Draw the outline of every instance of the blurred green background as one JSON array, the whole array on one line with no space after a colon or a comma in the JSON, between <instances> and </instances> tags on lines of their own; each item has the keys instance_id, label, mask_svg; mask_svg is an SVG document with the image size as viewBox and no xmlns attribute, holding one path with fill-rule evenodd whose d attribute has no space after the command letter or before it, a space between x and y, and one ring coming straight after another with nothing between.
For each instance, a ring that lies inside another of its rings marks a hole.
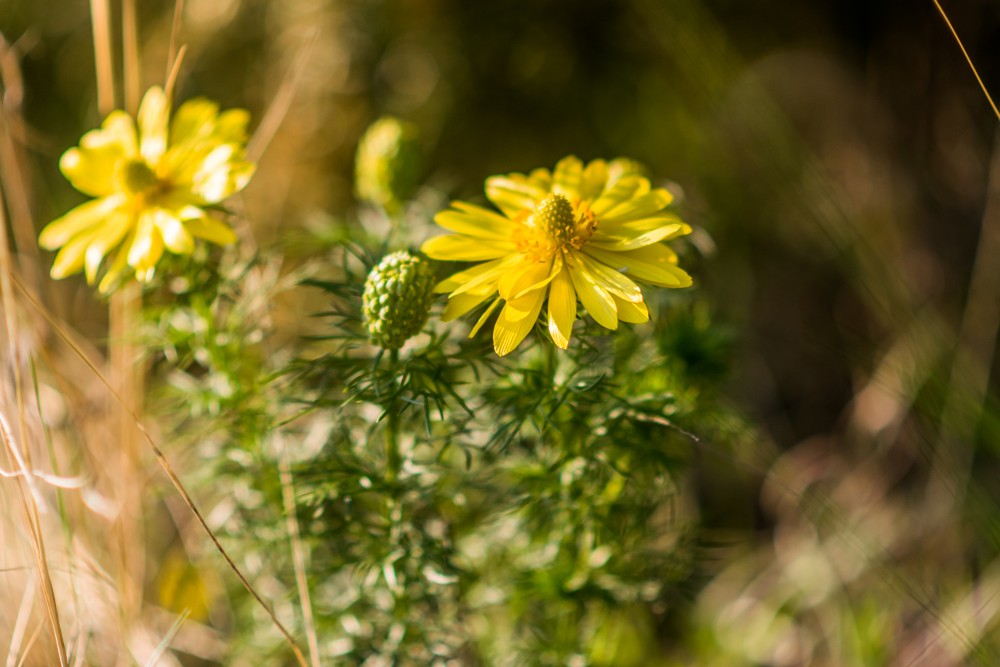
<instances>
[{"instance_id":1,"label":"blurred green background","mask_svg":"<svg viewBox=\"0 0 1000 667\"><path fill-rule=\"evenodd\" d=\"M784 447L833 426L856 387L857 372L917 310L934 308L955 328L960 320L986 198L987 174L996 120L932 3L838 1L801 3L715 1L547 2L364 2L188 0L180 39L189 46L177 98L205 95L263 116L311 34L316 34L292 107L247 196L252 219L265 240L300 224L318 211L337 213L352 203L351 180L354 145L369 121L389 112L419 124L432 182L456 196L477 197L485 175L551 164L569 152L585 158L630 155L684 188L686 215L709 232L719 252L698 273L700 288L739 330L744 363L734 386ZM5 0L0 29L20 55L24 78L23 102L34 221L38 227L83 199L57 173L58 156L98 121L88 3ZM995 79L1000 8L988 2L963 2L947 9L989 86ZM145 86L163 82L173 3L144 1L139 8Z\"/></svg>"},{"instance_id":2,"label":"blurred green background","mask_svg":"<svg viewBox=\"0 0 1000 667\"><path fill-rule=\"evenodd\" d=\"M353 158L357 139L375 117L393 113L420 128L431 190L478 201L485 176L552 165L562 156L636 158L683 190L683 215L699 228L690 258L700 297L735 336L735 359L728 386L732 404L761 427L756 447L733 454L705 444L692 481L705 534L705 580L713 582L699 599L709 619L680 656L724 655L717 664L853 664L827 645L855 643L866 664L998 664L994 612L965 624L942 621L961 590L976 590L984 602L1000 589L992 570L1000 545L1000 415L993 372L1000 280L993 250L1000 250L1000 174L993 169L997 120L932 2L817 0L812 2L712 0L466 1L187 0L180 39L188 48L176 98L206 95L228 106L248 107L258 122L305 57L288 112L245 195L247 217L265 247L318 220L337 218L352 205ZM4 108L24 118L15 134L31 197L11 216L38 228L83 200L58 173L58 156L98 121L88 2L62 0L2 0L0 30L23 69L23 87L4 72ZM990 90L1000 91L1000 4L975 0L944 5ZM144 87L164 81L173 2L141 2L139 12ZM849 582L877 582L877 586L789 600L768 569L816 583L812 546L833 565L859 561ZM105 329L103 312L79 278L46 287L65 318L97 340ZM734 625L760 641L731 639L722 620L747 595L756 609L772 609L757 635L751 616ZM843 610L876 638L832 639L831 620ZM25 261L48 266L22 235L13 238ZM827 542L827 530L852 536L845 556ZM777 620L802 631L791 645Z\"/></svg>"}]
</instances>

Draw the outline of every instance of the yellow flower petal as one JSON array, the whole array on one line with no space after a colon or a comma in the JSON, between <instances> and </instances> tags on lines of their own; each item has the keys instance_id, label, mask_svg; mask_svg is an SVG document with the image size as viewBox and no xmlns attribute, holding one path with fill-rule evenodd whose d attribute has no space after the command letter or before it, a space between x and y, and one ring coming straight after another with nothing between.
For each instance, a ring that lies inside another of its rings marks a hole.
<instances>
[{"instance_id":1,"label":"yellow flower petal","mask_svg":"<svg viewBox=\"0 0 1000 667\"><path fill-rule=\"evenodd\" d=\"M597 231L591 238L595 241L604 242L607 237L635 237L644 233L670 226L673 230L668 240L691 233L691 228L676 215L668 213L662 213L650 217L646 217L623 221L607 221L603 219Z\"/></svg>"},{"instance_id":2,"label":"yellow flower petal","mask_svg":"<svg viewBox=\"0 0 1000 667\"><path fill-rule=\"evenodd\" d=\"M688 233L691 228L681 223L677 223L656 228L636 236L603 235L597 240L593 240L586 245L588 249L592 247L615 252L633 250L647 246Z\"/></svg>"},{"instance_id":3,"label":"yellow flower petal","mask_svg":"<svg viewBox=\"0 0 1000 667\"><path fill-rule=\"evenodd\" d=\"M87 202L71 210L61 217L48 224L41 232L39 238L39 245L46 250L53 250L64 245L77 235L86 233L92 228L99 225L114 211L124 203L124 199L120 194L111 196Z\"/></svg>"},{"instance_id":4,"label":"yellow flower petal","mask_svg":"<svg viewBox=\"0 0 1000 667\"><path fill-rule=\"evenodd\" d=\"M617 329L617 309L613 298L597 282L594 276L587 270L582 261L576 261L567 264L572 282L578 297L590 316L600 325L612 330Z\"/></svg>"},{"instance_id":5,"label":"yellow flower petal","mask_svg":"<svg viewBox=\"0 0 1000 667\"><path fill-rule=\"evenodd\" d=\"M104 196L112 194L119 188L116 181L118 167L120 162L137 154L137 143L134 123L131 117L122 111L113 111L106 118L101 129L90 131L81 138L80 146L67 150L60 159L60 169L66 178L80 191L93 196Z\"/></svg>"},{"instance_id":6,"label":"yellow flower petal","mask_svg":"<svg viewBox=\"0 0 1000 667\"><path fill-rule=\"evenodd\" d=\"M518 299L507 300L504 310L506 314L506 320L510 322L516 322L531 317L534 312L534 317L533 322L539 314L533 311L536 295L541 301L545 301L545 291L533 291Z\"/></svg>"},{"instance_id":7,"label":"yellow flower petal","mask_svg":"<svg viewBox=\"0 0 1000 667\"><path fill-rule=\"evenodd\" d=\"M215 138L223 142L244 145L248 140L247 130L250 120L250 115L248 111L243 109L229 109L220 114L214 134Z\"/></svg>"},{"instance_id":8,"label":"yellow flower petal","mask_svg":"<svg viewBox=\"0 0 1000 667\"><path fill-rule=\"evenodd\" d=\"M528 176L529 183L541 191L546 193L550 192L552 188L553 178L552 173L547 169L543 168L539 168L532 171Z\"/></svg>"},{"instance_id":9,"label":"yellow flower petal","mask_svg":"<svg viewBox=\"0 0 1000 667\"><path fill-rule=\"evenodd\" d=\"M169 174L171 183L178 189L189 188L194 179L195 175L205 159L219 144L209 141L194 141L190 140L177 145L171 145L160 161L157 172L162 176Z\"/></svg>"},{"instance_id":10,"label":"yellow flower petal","mask_svg":"<svg viewBox=\"0 0 1000 667\"><path fill-rule=\"evenodd\" d=\"M510 239L513 225L510 220L482 208L465 203L460 211L450 209L439 212L434 218L435 222L442 227L458 233L470 236L506 241ZM455 206L461 202L455 202Z\"/></svg>"},{"instance_id":11,"label":"yellow flower petal","mask_svg":"<svg viewBox=\"0 0 1000 667\"><path fill-rule=\"evenodd\" d=\"M634 250L622 252L609 252L590 245L586 249L586 253L610 267L624 269L632 276L646 283L659 286L676 288L687 287L692 284L691 277L675 265L676 255L668 248L659 244L655 244Z\"/></svg>"},{"instance_id":12,"label":"yellow flower petal","mask_svg":"<svg viewBox=\"0 0 1000 667\"><path fill-rule=\"evenodd\" d=\"M470 332L469 337L470 338L474 337L485 323L501 301L501 300L498 296L480 317Z\"/></svg>"},{"instance_id":13,"label":"yellow flower petal","mask_svg":"<svg viewBox=\"0 0 1000 667\"><path fill-rule=\"evenodd\" d=\"M143 211L139 217L135 237L128 251L128 264L136 269L136 277L141 282L147 282L152 278L154 267L162 255L164 246L161 234L154 220L153 211Z\"/></svg>"},{"instance_id":14,"label":"yellow flower petal","mask_svg":"<svg viewBox=\"0 0 1000 667\"><path fill-rule=\"evenodd\" d=\"M76 236L62 247L53 262L50 272L51 278L60 279L79 272L84 266L86 251L89 245L102 234L103 228L93 228L84 233Z\"/></svg>"},{"instance_id":15,"label":"yellow flower petal","mask_svg":"<svg viewBox=\"0 0 1000 667\"><path fill-rule=\"evenodd\" d=\"M244 159L242 152L240 152L240 159L232 163L230 169L231 193L237 192L243 189L249 183L256 171L256 165Z\"/></svg>"},{"instance_id":16,"label":"yellow flower petal","mask_svg":"<svg viewBox=\"0 0 1000 667\"><path fill-rule=\"evenodd\" d=\"M452 296L463 293L483 293L488 290L491 293L497 289L498 281L505 271L519 263L523 258L519 255L514 254L503 258L497 266L488 271L466 281L452 291Z\"/></svg>"},{"instance_id":17,"label":"yellow flower petal","mask_svg":"<svg viewBox=\"0 0 1000 667\"><path fill-rule=\"evenodd\" d=\"M588 163L582 174L580 189L580 198L587 200L592 200L597 198L604 189L606 185L608 176L607 165L605 161L600 159L596 159Z\"/></svg>"},{"instance_id":18,"label":"yellow flower petal","mask_svg":"<svg viewBox=\"0 0 1000 667\"><path fill-rule=\"evenodd\" d=\"M648 180L640 176L630 175L619 179L598 197L591 205L592 212L599 217L616 206L632 198L641 196L647 193L650 188Z\"/></svg>"},{"instance_id":19,"label":"yellow flower petal","mask_svg":"<svg viewBox=\"0 0 1000 667\"><path fill-rule=\"evenodd\" d=\"M166 93L158 86L152 86L142 98L142 102L139 106L139 151L146 162L154 166L158 163L167 149L167 121L170 111Z\"/></svg>"},{"instance_id":20,"label":"yellow flower petal","mask_svg":"<svg viewBox=\"0 0 1000 667\"><path fill-rule=\"evenodd\" d=\"M108 115L102 124L101 129L89 131L81 138L80 147L88 149L98 149L110 146L116 146L128 157L135 157L138 152L138 145L135 124L131 116L123 111L115 110Z\"/></svg>"},{"instance_id":21,"label":"yellow flower petal","mask_svg":"<svg viewBox=\"0 0 1000 667\"><path fill-rule=\"evenodd\" d=\"M535 282L523 287L517 285L512 291L512 298L519 298L532 290L538 289L546 286L563 270L564 262L563 258L561 254L557 254L551 264L551 268L547 275Z\"/></svg>"},{"instance_id":22,"label":"yellow flower petal","mask_svg":"<svg viewBox=\"0 0 1000 667\"><path fill-rule=\"evenodd\" d=\"M648 322L649 318L648 308L644 302L633 303L614 297L617 309L617 316L620 321L636 324Z\"/></svg>"},{"instance_id":23,"label":"yellow flower petal","mask_svg":"<svg viewBox=\"0 0 1000 667\"><path fill-rule=\"evenodd\" d=\"M635 303L643 300L641 289L631 280L617 271L594 259L581 252L575 255L580 259L587 270L604 290L610 294L623 300Z\"/></svg>"},{"instance_id":24,"label":"yellow flower petal","mask_svg":"<svg viewBox=\"0 0 1000 667\"><path fill-rule=\"evenodd\" d=\"M444 260L477 261L494 259L508 254L515 251L515 245L511 242L477 239L464 236L439 236L426 241L421 248L421 252L434 259Z\"/></svg>"},{"instance_id":25,"label":"yellow flower petal","mask_svg":"<svg viewBox=\"0 0 1000 667\"><path fill-rule=\"evenodd\" d=\"M172 147L163 158L160 170L161 176L173 186L172 190L161 198L169 207L176 208L186 204L200 206L218 203L244 188L251 178L255 170L255 165L244 160L241 153L235 147L218 145L209 151L204 144L185 148Z\"/></svg>"},{"instance_id":26,"label":"yellow flower petal","mask_svg":"<svg viewBox=\"0 0 1000 667\"><path fill-rule=\"evenodd\" d=\"M207 215L202 214L200 217L188 218L183 218L184 225L189 233L196 238L200 238L218 245L228 245L234 243L237 239L235 232L226 224L218 220Z\"/></svg>"},{"instance_id":27,"label":"yellow flower petal","mask_svg":"<svg viewBox=\"0 0 1000 667\"><path fill-rule=\"evenodd\" d=\"M544 300L545 294L543 290L536 290L520 298L506 303L497 320L494 330L494 350L500 356L505 356L515 349L527 335L536 322Z\"/></svg>"},{"instance_id":28,"label":"yellow flower petal","mask_svg":"<svg viewBox=\"0 0 1000 667\"><path fill-rule=\"evenodd\" d=\"M509 217L513 218L520 213L532 210L537 202L546 196L548 192L534 184L527 178L519 174L512 174L508 176L496 176L486 179L486 196Z\"/></svg>"},{"instance_id":29,"label":"yellow flower petal","mask_svg":"<svg viewBox=\"0 0 1000 667\"><path fill-rule=\"evenodd\" d=\"M101 197L111 194L115 187L115 178L116 166L125 156L125 152L119 143L113 142L91 148L79 147L70 148L62 155L59 163L60 169L64 175L77 190L92 196Z\"/></svg>"},{"instance_id":30,"label":"yellow flower petal","mask_svg":"<svg viewBox=\"0 0 1000 667\"><path fill-rule=\"evenodd\" d=\"M100 232L88 246L86 250L84 264L85 274L87 282L92 285L96 279L97 272L100 266L108 252L118 246L132 227L133 219L131 214L124 212L119 212L112 215L101 228Z\"/></svg>"},{"instance_id":31,"label":"yellow flower petal","mask_svg":"<svg viewBox=\"0 0 1000 667\"><path fill-rule=\"evenodd\" d=\"M106 294L116 287L121 279L127 267L127 252L123 249L118 251L111 265L102 279L98 287L99 293ZM123 248L130 247L135 230L133 228L123 244Z\"/></svg>"},{"instance_id":32,"label":"yellow flower petal","mask_svg":"<svg viewBox=\"0 0 1000 667\"><path fill-rule=\"evenodd\" d=\"M548 330L553 341L560 348L567 349L571 335L573 324L576 318L577 304L576 294L568 270L564 270L558 272L550 284L548 298Z\"/></svg>"},{"instance_id":33,"label":"yellow flower petal","mask_svg":"<svg viewBox=\"0 0 1000 667\"><path fill-rule=\"evenodd\" d=\"M249 174L239 176L234 169L240 160L236 154L237 148L229 144L222 144L211 150L197 166L194 171L190 186L191 192L202 198L205 203L216 203L222 201L242 188L249 179Z\"/></svg>"},{"instance_id":34,"label":"yellow flower petal","mask_svg":"<svg viewBox=\"0 0 1000 667\"><path fill-rule=\"evenodd\" d=\"M580 198L580 187L582 182L583 166L582 162L574 156L568 156L557 163L553 176L553 183L552 192L566 196L571 201Z\"/></svg>"},{"instance_id":35,"label":"yellow flower petal","mask_svg":"<svg viewBox=\"0 0 1000 667\"><path fill-rule=\"evenodd\" d=\"M175 112L171 121L169 138L172 146L195 140L202 140L212 136L215 130L219 109L218 105L204 98L197 98L185 102Z\"/></svg>"},{"instance_id":36,"label":"yellow flower petal","mask_svg":"<svg viewBox=\"0 0 1000 667\"><path fill-rule=\"evenodd\" d=\"M630 176L644 177L646 170L642 164L632 159L619 157L612 160L608 163L608 185L609 187L621 179Z\"/></svg>"},{"instance_id":37,"label":"yellow flower petal","mask_svg":"<svg viewBox=\"0 0 1000 667\"><path fill-rule=\"evenodd\" d=\"M662 210L673 201L673 196L666 189L658 188L644 195L623 202L605 212L601 219L603 223L616 222L625 222L647 217Z\"/></svg>"},{"instance_id":38,"label":"yellow flower petal","mask_svg":"<svg viewBox=\"0 0 1000 667\"><path fill-rule=\"evenodd\" d=\"M497 286L498 291L501 297L507 300L520 296L523 292L540 287L548 281L552 261L542 263L530 257L525 257L519 264L507 269L499 279Z\"/></svg>"},{"instance_id":39,"label":"yellow flower petal","mask_svg":"<svg viewBox=\"0 0 1000 667\"><path fill-rule=\"evenodd\" d=\"M443 280L436 285L434 291L437 293L445 293L450 292L467 283L481 277L485 274L494 273L497 268L506 261L502 258L471 267L471 268L458 272Z\"/></svg>"},{"instance_id":40,"label":"yellow flower petal","mask_svg":"<svg viewBox=\"0 0 1000 667\"><path fill-rule=\"evenodd\" d=\"M441 317L442 321L448 322L458 318L470 311L487 299L496 291L492 290L484 293L466 293L453 296L449 299Z\"/></svg>"},{"instance_id":41,"label":"yellow flower petal","mask_svg":"<svg viewBox=\"0 0 1000 667\"><path fill-rule=\"evenodd\" d=\"M176 254L190 254L194 248L194 238L183 222L174 215L163 209L153 210L153 219L167 249Z\"/></svg>"}]
</instances>

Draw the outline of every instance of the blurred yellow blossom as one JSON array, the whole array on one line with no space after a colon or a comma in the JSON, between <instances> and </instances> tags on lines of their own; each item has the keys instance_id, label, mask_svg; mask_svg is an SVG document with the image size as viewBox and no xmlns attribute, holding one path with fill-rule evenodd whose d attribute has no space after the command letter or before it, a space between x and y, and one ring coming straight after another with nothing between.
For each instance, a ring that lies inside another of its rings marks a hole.
<instances>
[{"instance_id":1,"label":"blurred yellow blossom","mask_svg":"<svg viewBox=\"0 0 1000 667\"><path fill-rule=\"evenodd\" d=\"M415 191L419 177L420 154L416 126L393 117L382 117L368 128L358 144L355 166L355 185L357 194L360 199L380 206L391 214L399 213L404 201Z\"/></svg>"},{"instance_id":2,"label":"blurred yellow blossom","mask_svg":"<svg viewBox=\"0 0 1000 667\"><path fill-rule=\"evenodd\" d=\"M45 226L38 241L45 250L60 249L51 268L51 276L58 279L83 271L92 285L105 258L117 251L98 287L103 294L113 290L124 275L131 271L140 282L149 282L165 249L176 254L191 254L197 237L221 245L236 241L231 227L209 215L207 209L243 188L254 173L254 164L246 160L244 150L249 113L237 108L220 113L217 104L201 98L185 102L170 119L170 99L159 86L146 92L136 119L121 110L110 113L101 128L84 134L79 145L64 152L59 168L75 188L96 198L79 206Z\"/></svg>"},{"instance_id":3,"label":"blurred yellow blossom","mask_svg":"<svg viewBox=\"0 0 1000 667\"><path fill-rule=\"evenodd\" d=\"M662 242L690 233L691 228L672 213L664 211L673 199L667 189L654 189L631 160L595 160L585 165L572 155L558 162L553 173L545 169L492 177L486 180L486 194L502 214L466 202L454 201L451 208L437 214L434 221L457 234L436 237L426 242L420 250L433 259L482 262L439 283L435 291L451 293L442 319L448 322L498 294L472 330L473 336L503 299L505 303L494 328L494 349L501 357L516 348L535 324L547 299L547 327L554 344L567 349L579 299L590 316L607 329L616 329L619 321L641 323L650 317L637 280L651 285L676 288L691 286L691 277L677 266L677 255Z\"/></svg>"}]
</instances>

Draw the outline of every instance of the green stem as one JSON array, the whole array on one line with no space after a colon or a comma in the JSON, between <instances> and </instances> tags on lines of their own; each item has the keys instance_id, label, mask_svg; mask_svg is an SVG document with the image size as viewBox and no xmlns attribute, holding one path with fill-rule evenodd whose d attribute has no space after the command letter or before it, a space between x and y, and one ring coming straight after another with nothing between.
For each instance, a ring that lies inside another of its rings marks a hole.
<instances>
[{"instance_id":1,"label":"green stem","mask_svg":"<svg viewBox=\"0 0 1000 667\"><path fill-rule=\"evenodd\" d=\"M401 466L401 458L399 448L399 416L398 403L394 398L387 406L387 421L385 434L386 456L387 463L386 476L388 482L393 485L398 479ZM398 369L398 349L390 350L390 368L394 374Z\"/></svg>"},{"instance_id":2,"label":"green stem","mask_svg":"<svg viewBox=\"0 0 1000 667\"><path fill-rule=\"evenodd\" d=\"M545 341L544 350L545 348L545 372L550 385L554 390L556 377L556 370L558 366L558 349L555 345Z\"/></svg>"}]
</instances>

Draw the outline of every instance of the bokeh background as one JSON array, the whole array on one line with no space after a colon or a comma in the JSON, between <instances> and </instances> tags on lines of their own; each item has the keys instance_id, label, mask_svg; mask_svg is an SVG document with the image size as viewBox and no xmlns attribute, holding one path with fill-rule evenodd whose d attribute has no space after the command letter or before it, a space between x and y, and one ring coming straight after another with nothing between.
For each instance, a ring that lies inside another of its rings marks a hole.
<instances>
[{"instance_id":1,"label":"bokeh background","mask_svg":"<svg viewBox=\"0 0 1000 667\"><path fill-rule=\"evenodd\" d=\"M248 107L256 120L287 103L287 110L243 199L253 235L263 247L285 244L297 231L338 220L352 205L353 151L366 125L385 113L412 121L420 130L429 200L445 195L477 200L485 176L553 164L562 156L633 157L683 193L682 211L699 230L693 237L697 291L733 339L727 399L758 429L744 450L733 452L702 442L690 483L704 540L701 577L686 618L663 645L664 660L717 665L917 665L1000 664L997 616L1000 611L1000 406L993 377L1000 297L1000 161L996 156L997 118L932 1L569 0L469 2L458 0L186 0L180 39L188 47L176 97L210 96L226 107ZM58 173L58 156L99 122L88 2L64 0L3 0L0 10L5 127L4 180L11 237L23 275L45 295L55 312L100 347L108 329L103 308L79 278L53 284L45 277L50 259L32 244L40 227L83 200ZM1000 5L984 0L943 3L989 90L1000 91ZM139 11L143 87L164 81L174 4L142 1ZM299 303L277 316L289 337L300 335Z\"/></svg>"}]
</instances>

